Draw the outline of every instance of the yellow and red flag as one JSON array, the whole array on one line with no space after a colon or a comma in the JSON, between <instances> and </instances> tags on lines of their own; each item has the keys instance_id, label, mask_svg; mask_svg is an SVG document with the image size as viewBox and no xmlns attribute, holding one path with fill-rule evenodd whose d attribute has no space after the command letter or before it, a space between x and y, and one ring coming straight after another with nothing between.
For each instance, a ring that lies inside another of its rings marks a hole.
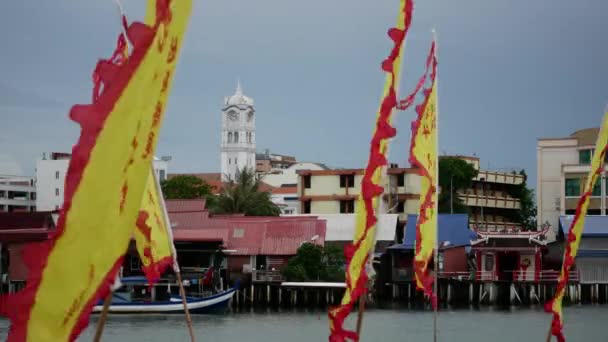
<instances>
[{"instance_id":1,"label":"yellow and red flag","mask_svg":"<svg viewBox=\"0 0 608 342\"><path fill-rule=\"evenodd\" d=\"M191 0L159 0L151 3L156 17L152 25L135 22L128 27L127 34L132 50L126 61L119 63L105 63L96 69L96 75L103 86L91 105L75 105L69 116L81 126L81 135L73 149L66 179L65 200L58 224L57 233L49 242L30 250L26 254L29 271L26 288L17 294L4 298L2 311L8 314L12 322L7 341L73 341L87 325L90 313L94 305L108 293L121 265L138 217L149 171L177 59L191 8Z\"/></svg>"},{"instance_id":2,"label":"yellow and red flag","mask_svg":"<svg viewBox=\"0 0 608 342\"><path fill-rule=\"evenodd\" d=\"M356 229L353 244L347 247L346 254L348 265L346 273L346 290L340 305L329 310L330 326L330 341L358 340L357 332L344 329L344 321L351 311L357 300L366 293L366 285L368 277L366 271L369 256L374 247L377 218L376 210L379 197L383 192L383 169L387 164L388 140L396 135L396 129L391 126L392 113L397 104L396 86L399 82L400 69L403 46L411 21L413 7L412 0L401 0L396 27L389 29L388 34L393 42L393 47L389 56L382 62L382 70L387 73L381 103L377 113L377 119L374 133L372 138L369 159L361 184L361 194L356 207Z\"/></svg>"},{"instance_id":3,"label":"yellow and red flag","mask_svg":"<svg viewBox=\"0 0 608 342\"><path fill-rule=\"evenodd\" d=\"M153 170L151 169L142 201L141 208L138 215L134 235L136 241L136 245L142 264L142 269L148 280L149 284L153 284L157 282L164 271L174 263L173 244L172 235L165 215L163 199Z\"/></svg>"},{"instance_id":4,"label":"yellow and red flag","mask_svg":"<svg viewBox=\"0 0 608 342\"><path fill-rule=\"evenodd\" d=\"M564 342L565 338L563 334L563 323L562 302L568 282L571 268L574 264L579 246L582 233L584 229L584 223L590 199L592 195L593 189L604 168L604 163L608 145L608 109L604 115L597 140L589 174L585 184L584 191L578 202L574 218L570 226L563 261L562 269L559 277L554 299L545 304L545 309L552 314L551 332L560 342Z\"/></svg>"},{"instance_id":5,"label":"yellow and red flag","mask_svg":"<svg viewBox=\"0 0 608 342\"><path fill-rule=\"evenodd\" d=\"M432 85L424 91L425 98L423 103L416 107L418 117L412 124L412 132L410 158L410 163L418 168L421 178L420 205L416 228L416 243L414 264L415 276L417 288L422 290L431 300L432 306L436 307L436 298L433 292L433 277L429 275L428 265L433 255L437 240L437 191L438 163L437 146L438 142L437 131L437 108L436 79L437 63L435 53L434 42L431 49L432 62L431 79Z\"/></svg>"}]
</instances>

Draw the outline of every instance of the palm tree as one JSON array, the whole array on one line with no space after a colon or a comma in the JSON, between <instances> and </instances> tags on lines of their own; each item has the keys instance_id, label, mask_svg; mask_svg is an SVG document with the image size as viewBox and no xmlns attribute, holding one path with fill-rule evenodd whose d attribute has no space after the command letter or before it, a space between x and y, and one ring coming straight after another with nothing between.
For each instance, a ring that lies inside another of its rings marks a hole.
<instances>
[{"instance_id":1,"label":"palm tree","mask_svg":"<svg viewBox=\"0 0 608 342\"><path fill-rule=\"evenodd\" d=\"M260 191L260 182L252 169L245 168L237 173L236 180L232 180L224 186L222 193L218 196L214 211L215 213L226 214L232 214L241 213L247 216L279 216L281 212L278 206L271 201L271 196L269 192Z\"/></svg>"}]
</instances>

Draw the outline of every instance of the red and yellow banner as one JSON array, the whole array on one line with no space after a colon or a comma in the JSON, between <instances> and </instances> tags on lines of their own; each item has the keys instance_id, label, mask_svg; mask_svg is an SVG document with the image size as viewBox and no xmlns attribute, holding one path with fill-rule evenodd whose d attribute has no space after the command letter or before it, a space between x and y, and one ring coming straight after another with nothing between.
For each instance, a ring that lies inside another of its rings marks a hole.
<instances>
[{"instance_id":1,"label":"red and yellow banner","mask_svg":"<svg viewBox=\"0 0 608 342\"><path fill-rule=\"evenodd\" d=\"M142 263L142 268L148 280L149 284L153 284L157 282L164 271L174 263L173 250L172 246L173 242L165 216L163 200L159 190L159 187L153 170L151 168L141 206L136 223L136 228L134 234L137 249Z\"/></svg>"},{"instance_id":2,"label":"red and yellow banner","mask_svg":"<svg viewBox=\"0 0 608 342\"><path fill-rule=\"evenodd\" d=\"M594 187L604 168L604 164L608 146L608 110L604 115L600 131L597 140L589 174L585 186L584 191L578 202L575 216L570 226L564 256L562 268L558 281L555 296L552 300L546 303L545 309L552 314L551 334L555 336L560 342L564 342L565 338L563 334L563 323L562 302L569 279L571 267L574 265L584 227L585 218Z\"/></svg>"},{"instance_id":3,"label":"red and yellow banner","mask_svg":"<svg viewBox=\"0 0 608 342\"><path fill-rule=\"evenodd\" d=\"M392 113L397 104L397 97L395 88L399 83L399 78L403 45L410 25L412 14L412 0L401 0L396 28L389 29L388 34L394 44L389 57L382 62L382 70L387 73L380 107L377 113L377 119L374 133L371 142L370 154L361 185L361 195L357 202L356 211L356 229L353 244L347 248L346 253L348 265L346 273L346 290L340 305L329 310L330 325L330 341L358 340L357 332L344 329L344 321L351 311L357 300L366 293L366 285L368 277L366 271L369 256L374 247L377 218L376 210L380 195L383 193L383 169L387 164L388 140L396 135L396 130L391 125Z\"/></svg>"},{"instance_id":4,"label":"red and yellow banner","mask_svg":"<svg viewBox=\"0 0 608 342\"><path fill-rule=\"evenodd\" d=\"M3 300L3 311L9 314L12 323L7 341L73 341L87 325L90 313L94 305L107 294L117 274L130 241L141 206L147 179L177 59L177 55L182 42L191 7L191 0L159 0L152 4L155 15L153 26L135 22L128 27L127 34L133 50L125 63L107 63L96 69L96 75L104 86L92 105L74 105L69 116L81 126L81 135L73 149L66 179L65 200L58 224L57 234L49 242L26 253L29 272L26 289Z\"/></svg>"},{"instance_id":5,"label":"red and yellow banner","mask_svg":"<svg viewBox=\"0 0 608 342\"><path fill-rule=\"evenodd\" d=\"M429 275L428 265L433 255L437 240L437 179L438 175L437 134L437 110L436 77L437 64L434 52L434 43L431 50L433 54L431 77L432 84L430 88L424 90L425 99L423 104L416 107L418 117L412 124L412 132L410 158L410 163L418 168L421 178L420 205L416 228L416 242L414 266L417 288L422 290L431 300L432 306L436 307L436 298L433 292L433 277Z\"/></svg>"}]
</instances>

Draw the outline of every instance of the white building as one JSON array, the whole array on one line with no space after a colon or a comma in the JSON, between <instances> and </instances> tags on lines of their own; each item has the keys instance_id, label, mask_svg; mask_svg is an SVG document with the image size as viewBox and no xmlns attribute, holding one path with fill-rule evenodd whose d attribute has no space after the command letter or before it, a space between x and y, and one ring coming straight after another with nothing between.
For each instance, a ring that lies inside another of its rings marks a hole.
<instances>
[{"instance_id":1,"label":"white building","mask_svg":"<svg viewBox=\"0 0 608 342\"><path fill-rule=\"evenodd\" d=\"M37 211L50 211L57 210L63 205L64 199L64 189L65 179L68 168L71 155L66 153L44 153L42 159L37 161L36 170L36 207ZM158 180L165 180L168 172L168 162L172 159L169 157L163 157L160 159L154 156L153 166Z\"/></svg>"},{"instance_id":2,"label":"white building","mask_svg":"<svg viewBox=\"0 0 608 342\"><path fill-rule=\"evenodd\" d=\"M599 130L598 128L590 128L577 131L568 137L560 138L544 138L538 140L537 149L537 196L538 220L539 224L549 223L556 232L558 228L560 215L574 215L578 201L590 170L590 164ZM606 188L608 184L604 172L593 190L587 215L606 215L607 207L606 198L608 193Z\"/></svg>"},{"instance_id":3,"label":"white building","mask_svg":"<svg viewBox=\"0 0 608 342\"><path fill-rule=\"evenodd\" d=\"M0 175L0 212L12 212L23 211L28 212L36 210L36 202L35 181L32 177L12 176L8 176Z\"/></svg>"},{"instance_id":4,"label":"white building","mask_svg":"<svg viewBox=\"0 0 608 342\"><path fill-rule=\"evenodd\" d=\"M237 172L246 168L255 169L255 112L253 99L244 95L239 81L234 95L225 98L222 114L221 164L222 181L236 180Z\"/></svg>"}]
</instances>

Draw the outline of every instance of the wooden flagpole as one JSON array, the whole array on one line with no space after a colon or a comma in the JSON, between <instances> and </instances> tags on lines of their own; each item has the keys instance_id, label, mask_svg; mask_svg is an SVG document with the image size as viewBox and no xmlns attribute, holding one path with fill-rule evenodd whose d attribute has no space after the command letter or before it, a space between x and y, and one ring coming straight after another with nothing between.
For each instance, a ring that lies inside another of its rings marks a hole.
<instances>
[{"instance_id":1,"label":"wooden flagpole","mask_svg":"<svg viewBox=\"0 0 608 342\"><path fill-rule=\"evenodd\" d=\"M113 290L110 290L109 294L106 297L104 301L103 309L100 316L98 323L96 327L96 331L94 337L93 342L99 342L101 341L101 337L103 333L109 310L109 307L111 303L113 295Z\"/></svg>"},{"instance_id":2,"label":"wooden flagpole","mask_svg":"<svg viewBox=\"0 0 608 342\"><path fill-rule=\"evenodd\" d=\"M195 342L195 338L191 316L187 304L187 300L180 269L177 258L177 254L173 240L172 227L169 218L161 188L152 167L152 174L157 191L162 210L163 219L167 228L172 256L173 256L173 263L172 267L176 275L185 315L191 342Z\"/></svg>"}]
</instances>

